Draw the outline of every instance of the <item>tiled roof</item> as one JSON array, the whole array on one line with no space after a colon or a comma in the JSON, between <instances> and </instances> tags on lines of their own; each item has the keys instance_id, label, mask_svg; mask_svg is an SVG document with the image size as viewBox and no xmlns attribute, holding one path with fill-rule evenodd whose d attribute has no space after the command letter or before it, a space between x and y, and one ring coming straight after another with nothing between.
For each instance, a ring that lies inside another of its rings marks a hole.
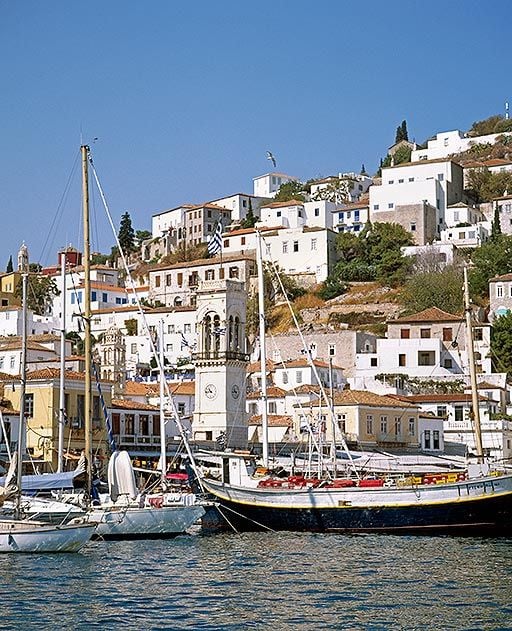
<instances>
[{"instance_id":1,"label":"tiled roof","mask_svg":"<svg viewBox=\"0 0 512 631\"><path fill-rule=\"evenodd\" d=\"M155 406L150 405L146 403L139 402L128 399L113 399L111 404L111 408L118 409L123 409L144 410L158 412L159 408Z\"/></svg>"},{"instance_id":2,"label":"tiled roof","mask_svg":"<svg viewBox=\"0 0 512 631\"><path fill-rule=\"evenodd\" d=\"M293 425L292 418L287 415L268 415L268 427L290 427ZM248 424L257 426L262 425L262 415L252 415L248 420Z\"/></svg>"},{"instance_id":3,"label":"tiled roof","mask_svg":"<svg viewBox=\"0 0 512 631\"><path fill-rule=\"evenodd\" d=\"M22 345L21 340L13 340L9 342L0 342L0 352L4 351L13 350L21 350ZM36 342L28 341L26 346L28 350L40 351L48 353L52 353L55 352Z\"/></svg>"},{"instance_id":4,"label":"tiled roof","mask_svg":"<svg viewBox=\"0 0 512 631\"><path fill-rule=\"evenodd\" d=\"M267 398L279 398L284 397L288 392L276 386L269 386L267 389ZM247 399L259 399L261 396L261 391L255 391L247 394Z\"/></svg>"},{"instance_id":5,"label":"tiled roof","mask_svg":"<svg viewBox=\"0 0 512 631\"><path fill-rule=\"evenodd\" d=\"M260 360L256 362L251 362L247 367L247 373L259 373L261 368ZM269 359L268 358L265 362L266 370L270 372L274 371L275 369L275 365L273 361Z\"/></svg>"},{"instance_id":6,"label":"tiled roof","mask_svg":"<svg viewBox=\"0 0 512 631\"><path fill-rule=\"evenodd\" d=\"M51 367L47 367L38 370L32 371L27 374L27 380L34 380L55 379L60 377L60 369ZM83 381L85 380L85 373L67 370L65 372L65 378L70 380ZM102 382L106 380L101 379Z\"/></svg>"},{"instance_id":7,"label":"tiled roof","mask_svg":"<svg viewBox=\"0 0 512 631\"><path fill-rule=\"evenodd\" d=\"M231 213L231 210L221 206L211 203L205 203L203 204L199 204L191 206L186 209L186 212L189 212L193 210L204 209L210 209L222 211Z\"/></svg>"},{"instance_id":8,"label":"tiled roof","mask_svg":"<svg viewBox=\"0 0 512 631\"><path fill-rule=\"evenodd\" d=\"M334 405L360 405L376 407L410 408L415 406L393 397L385 395L379 395L371 392L347 389L334 394ZM313 404L318 407L318 401Z\"/></svg>"},{"instance_id":9,"label":"tiled roof","mask_svg":"<svg viewBox=\"0 0 512 631\"><path fill-rule=\"evenodd\" d=\"M110 290L108 291L127 293L127 288L118 286L107 283L96 281L90 281L90 285L92 289L95 289ZM77 288L81 290L85 286L83 281L81 281Z\"/></svg>"},{"instance_id":10,"label":"tiled roof","mask_svg":"<svg viewBox=\"0 0 512 631\"><path fill-rule=\"evenodd\" d=\"M172 395L195 395L195 381L185 381L181 382L169 382L168 386Z\"/></svg>"},{"instance_id":11,"label":"tiled roof","mask_svg":"<svg viewBox=\"0 0 512 631\"><path fill-rule=\"evenodd\" d=\"M436 307L430 307L418 313L393 320L388 321L389 324L402 323L435 322L459 322L462 320L462 316L455 315L444 311Z\"/></svg>"},{"instance_id":12,"label":"tiled roof","mask_svg":"<svg viewBox=\"0 0 512 631\"><path fill-rule=\"evenodd\" d=\"M158 384L155 384L143 382L138 382L129 380L125 382L124 387L124 392L128 395L145 396L154 392L156 387L158 391Z\"/></svg>"},{"instance_id":13,"label":"tiled roof","mask_svg":"<svg viewBox=\"0 0 512 631\"><path fill-rule=\"evenodd\" d=\"M7 373L1 372L0 373L0 382L17 380L21 379L19 375L12 375Z\"/></svg>"},{"instance_id":14,"label":"tiled roof","mask_svg":"<svg viewBox=\"0 0 512 631\"><path fill-rule=\"evenodd\" d=\"M448 394L419 394L400 397L401 400L406 401L410 401L413 403L447 402L471 402L471 393L452 393ZM488 400L488 398L480 395L478 400L484 401Z\"/></svg>"},{"instance_id":15,"label":"tiled roof","mask_svg":"<svg viewBox=\"0 0 512 631\"><path fill-rule=\"evenodd\" d=\"M197 267L208 265L216 265L220 263L220 258L209 258L207 259L197 259L193 261L176 263L174 264L158 264L148 267L148 272L156 272L175 269ZM254 261L256 258L245 255L231 255L231 256L222 256L222 263L249 261Z\"/></svg>"},{"instance_id":16,"label":"tiled roof","mask_svg":"<svg viewBox=\"0 0 512 631\"><path fill-rule=\"evenodd\" d=\"M294 206L303 206L304 202L299 200L293 199L291 200L279 202L274 202L267 204L262 205L261 208L276 208Z\"/></svg>"},{"instance_id":17,"label":"tiled roof","mask_svg":"<svg viewBox=\"0 0 512 631\"><path fill-rule=\"evenodd\" d=\"M306 367L310 366L310 362L305 358L301 358L288 362L284 362L284 365L279 365L275 367L277 368L285 370L289 368L293 368ZM329 368L330 364L324 361L316 359L311 362L318 368ZM344 370L341 366L332 365L333 369Z\"/></svg>"},{"instance_id":18,"label":"tiled roof","mask_svg":"<svg viewBox=\"0 0 512 631\"><path fill-rule=\"evenodd\" d=\"M297 387L293 390L287 391L287 395L301 394L318 393L320 392L320 388L318 385L308 384L303 384Z\"/></svg>"},{"instance_id":19,"label":"tiled roof","mask_svg":"<svg viewBox=\"0 0 512 631\"><path fill-rule=\"evenodd\" d=\"M237 229L227 232L223 233L223 238L228 238L232 236L246 235L256 233L256 228L241 228ZM264 232L277 230L284 229L284 226L269 227L263 226L258 228L258 232Z\"/></svg>"},{"instance_id":20,"label":"tiled roof","mask_svg":"<svg viewBox=\"0 0 512 631\"><path fill-rule=\"evenodd\" d=\"M505 274L503 275L497 276L488 280L490 281L488 282L512 281L512 274Z\"/></svg>"}]
</instances>

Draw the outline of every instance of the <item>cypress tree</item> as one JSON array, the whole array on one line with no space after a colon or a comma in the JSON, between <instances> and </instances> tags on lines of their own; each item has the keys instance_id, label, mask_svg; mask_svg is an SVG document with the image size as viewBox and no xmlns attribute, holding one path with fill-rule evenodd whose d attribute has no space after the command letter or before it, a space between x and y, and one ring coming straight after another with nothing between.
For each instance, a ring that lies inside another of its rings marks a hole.
<instances>
[{"instance_id":1,"label":"cypress tree","mask_svg":"<svg viewBox=\"0 0 512 631\"><path fill-rule=\"evenodd\" d=\"M490 240L495 241L502 233L501 229L501 225L498 206L496 205L494 212L493 220L491 226L491 233Z\"/></svg>"},{"instance_id":2,"label":"cypress tree","mask_svg":"<svg viewBox=\"0 0 512 631\"><path fill-rule=\"evenodd\" d=\"M128 254L135 250L135 235L131 220L130 214L126 212L122 215L121 219L118 237L120 245L123 251Z\"/></svg>"},{"instance_id":3,"label":"cypress tree","mask_svg":"<svg viewBox=\"0 0 512 631\"><path fill-rule=\"evenodd\" d=\"M406 120L403 120L401 124L401 139L404 140L408 141L408 133Z\"/></svg>"},{"instance_id":4,"label":"cypress tree","mask_svg":"<svg viewBox=\"0 0 512 631\"><path fill-rule=\"evenodd\" d=\"M12 255L10 255L9 261L8 261L6 269L6 273L12 273L13 271L13 266Z\"/></svg>"}]
</instances>

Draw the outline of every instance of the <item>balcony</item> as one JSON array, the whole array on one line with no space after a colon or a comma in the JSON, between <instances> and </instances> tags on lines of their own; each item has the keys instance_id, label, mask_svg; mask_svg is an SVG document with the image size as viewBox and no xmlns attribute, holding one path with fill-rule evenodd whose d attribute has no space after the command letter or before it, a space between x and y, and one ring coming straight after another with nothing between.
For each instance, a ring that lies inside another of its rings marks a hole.
<instances>
[{"instance_id":1,"label":"balcony","mask_svg":"<svg viewBox=\"0 0 512 631\"><path fill-rule=\"evenodd\" d=\"M207 352L193 353L192 356L193 361L200 362L216 361L220 360L224 361L233 360L245 362L249 362L249 355L245 353L234 351L205 351Z\"/></svg>"}]
</instances>

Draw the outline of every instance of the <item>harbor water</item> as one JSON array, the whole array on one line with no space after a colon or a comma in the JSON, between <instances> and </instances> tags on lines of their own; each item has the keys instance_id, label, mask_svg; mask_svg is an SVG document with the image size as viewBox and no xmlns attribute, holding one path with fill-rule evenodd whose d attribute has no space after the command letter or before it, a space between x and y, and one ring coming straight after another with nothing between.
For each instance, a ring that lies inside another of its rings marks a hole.
<instances>
[{"instance_id":1,"label":"harbor water","mask_svg":"<svg viewBox=\"0 0 512 631\"><path fill-rule=\"evenodd\" d=\"M46 555L6 555L0 557L1 629L196 629L200 630L271 629L362 629L367 630L412 629L512 629L512 539L320 535L279 532L274 533L220 534L208 536L193 534L162 541L93 542L78 554Z\"/></svg>"}]
</instances>

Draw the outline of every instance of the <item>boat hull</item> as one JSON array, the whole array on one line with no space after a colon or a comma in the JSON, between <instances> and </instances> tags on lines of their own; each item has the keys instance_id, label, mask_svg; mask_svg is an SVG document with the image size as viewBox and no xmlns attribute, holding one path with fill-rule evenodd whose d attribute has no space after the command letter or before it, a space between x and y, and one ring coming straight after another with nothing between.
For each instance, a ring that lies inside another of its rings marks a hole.
<instances>
[{"instance_id":1,"label":"boat hull","mask_svg":"<svg viewBox=\"0 0 512 631\"><path fill-rule=\"evenodd\" d=\"M53 553L78 552L90 540L95 529L95 525L87 523L58 526L52 526L40 523L20 522L13 520L0 521L0 553Z\"/></svg>"},{"instance_id":2,"label":"boat hull","mask_svg":"<svg viewBox=\"0 0 512 631\"><path fill-rule=\"evenodd\" d=\"M186 506L163 506L159 508L115 507L93 508L89 516L90 521L98 522L94 537L106 539L136 539L167 538L176 536L183 533L204 515L205 510L201 504Z\"/></svg>"},{"instance_id":3,"label":"boat hull","mask_svg":"<svg viewBox=\"0 0 512 631\"><path fill-rule=\"evenodd\" d=\"M220 505L220 513L230 525L238 530L260 530L264 529L321 532L371 532L401 534L437 533L442 534L477 534L512 535L512 475L499 478L488 478L484 480L411 489L318 489L300 490L278 489L247 489L225 485L219 482L205 481L205 488L213 494Z\"/></svg>"}]
</instances>

